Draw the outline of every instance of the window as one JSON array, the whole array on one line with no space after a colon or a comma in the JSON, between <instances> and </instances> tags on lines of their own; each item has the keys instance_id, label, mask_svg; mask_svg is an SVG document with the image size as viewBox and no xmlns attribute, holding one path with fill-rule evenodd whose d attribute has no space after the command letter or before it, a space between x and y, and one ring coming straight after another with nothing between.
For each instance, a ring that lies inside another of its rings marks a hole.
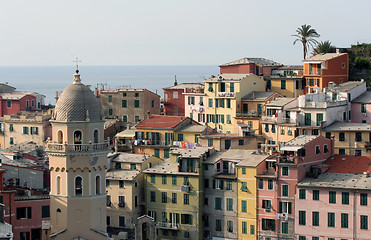
<instances>
[{"instance_id":1,"label":"window","mask_svg":"<svg viewBox=\"0 0 371 240\"><path fill-rule=\"evenodd\" d=\"M247 211L247 201L246 200L242 200L241 203L241 208L243 213L246 213Z\"/></svg>"},{"instance_id":2,"label":"window","mask_svg":"<svg viewBox=\"0 0 371 240\"><path fill-rule=\"evenodd\" d=\"M362 150L360 149L356 149L355 152L355 156L362 156Z\"/></svg>"},{"instance_id":3,"label":"window","mask_svg":"<svg viewBox=\"0 0 371 240\"><path fill-rule=\"evenodd\" d=\"M299 225L306 225L306 211L299 211Z\"/></svg>"},{"instance_id":4,"label":"window","mask_svg":"<svg viewBox=\"0 0 371 240\"><path fill-rule=\"evenodd\" d=\"M215 230L217 231L221 231L222 229L222 224L220 219L216 219L216 223L215 228L216 226Z\"/></svg>"},{"instance_id":5,"label":"window","mask_svg":"<svg viewBox=\"0 0 371 240\"><path fill-rule=\"evenodd\" d=\"M107 178L106 180L106 187L109 187L110 186L110 182Z\"/></svg>"},{"instance_id":6,"label":"window","mask_svg":"<svg viewBox=\"0 0 371 240\"><path fill-rule=\"evenodd\" d=\"M281 230L283 231L280 231L284 234L288 234L288 222L282 222L282 226Z\"/></svg>"},{"instance_id":7,"label":"window","mask_svg":"<svg viewBox=\"0 0 371 240\"><path fill-rule=\"evenodd\" d=\"M108 102L112 102L112 95L109 95L108 98Z\"/></svg>"},{"instance_id":8,"label":"window","mask_svg":"<svg viewBox=\"0 0 371 240\"><path fill-rule=\"evenodd\" d=\"M314 211L313 213L312 211L312 225L315 226L319 226L319 212Z\"/></svg>"},{"instance_id":9,"label":"window","mask_svg":"<svg viewBox=\"0 0 371 240\"><path fill-rule=\"evenodd\" d=\"M118 206L121 207L125 207L125 196L118 196Z\"/></svg>"},{"instance_id":10,"label":"window","mask_svg":"<svg viewBox=\"0 0 371 240\"><path fill-rule=\"evenodd\" d=\"M208 83L208 90L209 92L213 92L213 83Z\"/></svg>"},{"instance_id":11,"label":"window","mask_svg":"<svg viewBox=\"0 0 371 240\"><path fill-rule=\"evenodd\" d=\"M151 191L150 194L151 203L152 202L156 202L156 192L155 191Z\"/></svg>"},{"instance_id":12,"label":"window","mask_svg":"<svg viewBox=\"0 0 371 240\"><path fill-rule=\"evenodd\" d=\"M227 181L226 186L226 190L232 190L232 181Z\"/></svg>"},{"instance_id":13,"label":"window","mask_svg":"<svg viewBox=\"0 0 371 240\"><path fill-rule=\"evenodd\" d=\"M329 194L329 203L335 204L336 202L336 192L334 191L330 191Z\"/></svg>"},{"instance_id":14,"label":"window","mask_svg":"<svg viewBox=\"0 0 371 240\"><path fill-rule=\"evenodd\" d=\"M119 216L119 227L125 227L125 217L123 216Z\"/></svg>"},{"instance_id":15,"label":"window","mask_svg":"<svg viewBox=\"0 0 371 240\"><path fill-rule=\"evenodd\" d=\"M172 203L177 203L177 193L172 193Z\"/></svg>"},{"instance_id":16,"label":"window","mask_svg":"<svg viewBox=\"0 0 371 240\"><path fill-rule=\"evenodd\" d=\"M136 168L136 164L135 163L131 163L130 165L130 169L133 170L137 169Z\"/></svg>"},{"instance_id":17,"label":"window","mask_svg":"<svg viewBox=\"0 0 371 240\"><path fill-rule=\"evenodd\" d=\"M347 205L349 204L349 192L342 192L342 204Z\"/></svg>"},{"instance_id":18,"label":"window","mask_svg":"<svg viewBox=\"0 0 371 240\"><path fill-rule=\"evenodd\" d=\"M344 132L340 132L339 135L339 141L345 141L345 133Z\"/></svg>"},{"instance_id":19,"label":"window","mask_svg":"<svg viewBox=\"0 0 371 240\"><path fill-rule=\"evenodd\" d=\"M192 215L188 214L181 214L181 224L187 224L192 225Z\"/></svg>"},{"instance_id":20,"label":"window","mask_svg":"<svg viewBox=\"0 0 371 240\"><path fill-rule=\"evenodd\" d=\"M230 83L230 92L234 92L234 83Z\"/></svg>"},{"instance_id":21,"label":"window","mask_svg":"<svg viewBox=\"0 0 371 240\"><path fill-rule=\"evenodd\" d=\"M227 211L233 211L233 200L234 199L230 198L225 199L227 200Z\"/></svg>"},{"instance_id":22,"label":"window","mask_svg":"<svg viewBox=\"0 0 371 240\"><path fill-rule=\"evenodd\" d=\"M153 108L155 104L154 105L154 100L152 100L151 103L151 107Z\"/></svg>"},{"instance_id":23,"label":"window","mask_svg":"<svg viewBox=\"0 0 371 240\"><path fill-rule=\"evenodd\" d=\"M325 134L326 138L331 139L331 132L326 132Z\"/></svg>"},{"instance_id":24,"label":"window","mask_svg":"<svg viewBox=\"0 0 371 240\"><path fill-rule=\"evenodd\" d=\"M226 108L231 108L231 100L230 99L226 99Z\"/></svg>"},{"instance_id":25,"label":"window","mask_svg":"<svg viewBox=\"0 0 371 240\"><path fill-rule=\"evenodd\" d=\"M282 167L282 176L288 176L289 175L289 171L288 167Z\"/></svg>"},{"instance_id":26,"label":"window","mask_svg":"<svg viewBox=\"0 0 371 240\"><path fill-rule=\"evenodd\" d=\"M305 125L310 126L311 124L311 113L305 113Z\"/></svg>"},{"instance_id":27,"label":"window","mask_svg":"<svg viewBox=\"0 0 371 240\"><path fill-rule=\"evenodd\" d=\"M247 234L247 222L244 222L243 220L242 225L242 234Z\"/></svg>"},{"instance_id":28,"label":"window","mask_svg":"<svg viewBox=\"0 0 371 240\"><path fill-rule=\"evenodd\" d=\"M16 215L17 219L31 219L32 217L32 208L30 207L20 207L16 209Z\"/></svg>"},{"instance_id":29,"label":"window","mask_svg":"<svg viewBox=\"0 0 371 240\"><path fill-rule=\"evenodd\" d=\"M318 126L320 126L322 121L323 121L323 113L317 113L316 115L317 119L316 124Z\"/></svg>"},{"instance_id":30,"label":"window","mask_svg":"<svg viewBox=\"0 0 371 240\"><path fill-rule=\"evenodd\" d=\"M12 104L11 100L7 100L7 108L12 108Z\"/></svg>"},{"instance_id":31,"label":"window","mask_svg":"<svg viewBox=\"0 0 371 240\"><path fill-rule=\"evenodd\" d=\"M212 147L213 145L213 139L208 139L208 147Z\"/></svg>"},{"instance_id":32,"label":"window","mask_svg":"<svg viewBox=\"0 0 371 240\"><path fill-rule=\"evenodd\" d=\"M218 197L216 197L215 200L215 210L222 210L222 199Z\"/></svg>"},{"instance_id":33,"label":"window","mask_svg":"<svg viewBox=\"0 0 371 240\"><path fill-rule=\"evenodd\" d=\"M151 175L150 177L151 179L151 183L155 184L155 175Z\"/></svg>"},{"instance_id":34,"label":"window","mask_svg":"<svg viewBox=\"0 0 371 240\"><path fill-rule=\"evenodd\" d=\"M27 127L23 127L23 134L28 134L28 132L29 128Z\"/></svg>"},{"instance_id":35,"label":"window","mask_svg":"<svg viewBox=\"0 0 371 240\"><path fill-rule=\"evenodd\" d=\"M162 192L162 203L167 203L167 192Z\"/></svg>"},{"instance_id":36,"label":"window","mask_svg":"<svg viewBox=\"0 0 371 240\"><path fill-rule=\"evenodd\" d=\"M213 107L213 100L214 99L210 98L208 100L208 107Z\"/></svg>"},{"instance_id":37,"label":"window","mask_svg":"<svg viewBox=\"0 0 371 240\"><path fill-rule=\"evenodd\" d=\"M328 227L335 227L335 213L328 213Z\"/></svg>"},{"instance_id":38,"label":"window","mask_svg":"<svg viewBox=\"0 0 371 240\"><path fill-rule=\"evenodd\" d=\"M250 225L250 235L254 235L255 233L255 225Z\"/></svg>"},{"instance_id":39,"label":"window","mask_svg":"<svg viewBox=\"0 0 371 240\"><path fill-rule=\"evenodd\" d=\"M366 104L361 104L361 113L366 113L367 112L366 108Z\"/></svg>"},{"instance_id":40,"label":"window","mask_svg":"<svg viewBox=\"0 0 371 240\"><path fill-rule=\"evenodd\" d=\"M339 150L339 155L345 155L345 149L341 148Z\"/></svg>"},{"instance_id":41,"label":"window","mask_svg":"<svg viewBox=\"0 0 371 240\"><path fill-rule=\"evenodd\" d=\"M241 191L246 192L247 192L247 182L241 182Z\"/></svg>"},{"instance_id":42,"label":"window","mask_svg":"<svg viewBox=\"0 0 371 240\"><path fill-rule=\"evenodd\" d=\"M75 196L81 196L83 191L82 186L82 177L78 176L75 179Z\"/></svg>"},{"instance_id":43,"label":"window","mask_svg":"<svg viewBox=\"0 0 371 240\"><path fill-rule=\"evenodd\" d=\"M227 114L226 117L227 120L226 121L227 124L231 124L232 123L231 120L231 115L229 114Z\"/></svg>"},{"instance_id":44,"label":"window","mask_svg":"<svg viewBox=\"0 0 371 240\"><path fill-rule=\"evenodd\" d=\"M42 218L49 218L50 216L50 206L48 205L46 206L42 206Z\"/></svg>"},{"instance_id":45,"label":"window","mask_svg":"<svg viewBox=\"0 0 371 240\"><path fill-rule=\"evenodd\" d=\"M325 144L324 147L324 153L328 153L329 152L327 144Z\"/></svg>"},{"instance_id":46,"label":"window","mask_svg":"<svg viewBox=\"0 0 371 240\"><path fill-rule=\"evenodd\" d=\"M264 189L264 180L262 179L258 179L258 189Z\"/></svg>"},{"instance_id":47,"label":"window","mask_svg":"<svg viewBox=\"0 0 371 240\"><path fill-rule=\"evenodd\" d=\"M273 190L273 180L269 179L268 182L268 188L267 186L268 190Z\"/></svg>"},{"instance_id":48,"label":"window","mask_svg":"<svg viewBox=\"0 0 371 240\"><path fill-rule=\"evenodd\" d=\"M227 221L227 231L231 233L233 233L233 221Z\"/></svg>"},{"instance_id":49,"label":"window","mask_svg":"<svg viewBox=\"0 0 371 240\"><path fill-rule=\"evenodd\" d=\"M184 177L183 184L184 185L188 185L189 183L189 178L188 177Z\"/></svg>"},{"instance_id":50,"label":"window","mask_svg":"<svg viewBox=\"0 0 371 240\"><path fill-rule=\"evenodd\" d=\"M271 131L273 133L277 132L276 131L276 129L275 124L272 124Z\"/></svg>"},{"instance_id":51,"label":"window","mask_svg":"<svg viewBox=\"0 0 371 240\"><path fill-rule=\"evenodd\" d=\"M169 158L169 149L164 149L164 158Z\"/></svg>"},{"instance_id":52,"label":"window","mask_svg":"<svg viewBox=\"0 0 371 240\"><path fill-rule=\"evenodd\" d=\"M168 176L164 175L162 177L162 184L167 184L167 177Z\"/></svg>"},{"instance_id":53,"label":"window","mask_svg":"<svg viewBox=\"0 0 371 240\"><path fill-rule=\"evenodd\" d=\"M366 230L368 229L368 216L364 215L362 215L360 216L361 224L360 228Z\"/></svg>"},{"instance_id":54,"label":"window","mask_svg":"<svg viewBox=\"0 0 371 240\"><path fill-rule=\"evenodd\" d=\"M244 145L244 140L242 139L239 140L239 144L240 146Z\"/></svg>"},{"instance_id":55,"label":"window","mask_svg":"<svg viewBox=\"0 0 371 240\"><path fill-rule=\"evenodd\" d=\"M155 158L156 157L158 157L159 159L160 155L160 149L159 148L155 148L154 151Z\"/></svg>"},{"instance_id":56,"label":"window","mask_svg":"<svg viewBox=\"0 0 371 240\"><path fill-rule=\"evenodd\" d=\"M122 108L126 108L127 106L127 100L122 100Z\"/></svg>"},{"instance_id":57,"label":"window","mask_svg":"<svg viewBox=\"0 0 371 240\"><path fill-rule=\"evenodd\" d=\"M178 134L178 141L184 141L183 138L184 140L183 134Z\"/></svg>"},{"instance_id":58,"label":"window","mask_svg":"<svg viewBox=\"0 0 371 240\"><path fill-rule=\"evenodd\" d=\"M281 128L281 135L285 135L285 129L283 125Z\"/></svg>"},{"instance_id":59,"label":"window","mask_svg":"<svg viewBox=\"0 0 371 240\"><path fill-rule=\"evenodd\" d=\"M316 146L316 154L320 154L321 153L320 148L320 146Z\"/></svg>"},{"instance_id":60,"label":"window","mask_svg":"<svg viewBox=\"0 0 371 240\"><path fill-rule=\"evenodd\" d=\"M127 115L123 115L123 122L127 122L128 120L128 116Z\"/></svg>"},{"instance_id":61,"label":"window","mask_svg":"<svg viewBox=\"0 0 371 240\"><path fill-rule=\"evenodd\" d=\"M361 193L360 196L360 205L365 206L367 206L368 202L367 203L368 194L364 193Z\"/></svg>"},{"instance_id":62,"label":"window","mask_svg":"<svg viewBox=\"0 0 371 240\"><path fill-rule=\"evenodd\" d=\"M264 219L263 217L262 222L262 229L265 230L275 231L275 220L273 219Z\"/></svg>"},{"instance_id":63,"label":"window","mask_svg":"<svg viewBox=\"0 0 371 240\"><path fill-rule=\"evenodd\" d=\"M299 240L306 240L306 237L304 236L299 236Z\"/></svg>"},{"instance_id":64,"label":"window","mask_svg":"<svg viewBox=\"0 0 371 240\"><path fill-rule=\"evenodd\" d=\"M348 228L348 214L344 213L341 213L341 227L344 228Z\"/></svg>"},{"instance_id":65,"label":"window","mask_svg":"<svg viewBox=\"0 0 371 240\"><path fill-rule=\"evenodd\" d=\"M139 122L139 118L141 118L137 115L135 115L134 122Z\"/></svg>"},{"instance_id":66,"label":"window","mask_svg":"<svg viewBox=\"0 0 371 240\"><path fill-rule=\"evenodd\" d=\"M204 198L204 205L207 206L208 206L208 202L209 204L208 199L209 198Z\"/></svg>"},{"instance_id":67,"label":"window","mask_svg":"<svg viewBox=\"0 0 371 240\"><path fill-rule=\"evenodd\" d=\"M203 106L203 97L200 97L199 104L201 106Z\"/></svg>"},{"instance_id":68,"label":"window","mask_svg":"<svg viewBox=\"0 0 371 240\"><path fill-rule=\"evenodd\" d=\"M360 132L356 132L356 136L355 141L357 142L361 142L362 140L362 133Z\"/></svg>"},{"instance_id":69,"label":"window","mask_svg":"<svg viewBox=\"0 0 371 240\"><path fill-rule=\"evenodd\" d=\"M184 194L184 205L189 205L189 194Z\"/></svg>"},{"instance_id":70,"label":"window","mask_svg":"<svg viewBox=\"0 0 371 240\"><path fill-rule=\"evenodd\" d=\"M317 200L318 202L319 198L319 190L313 190L313 200Z\"/></svg>"},{"instance_id":71,"label":"window","mask_svg":"<svg viewBox=\"0 0 371 240\"><path fill-rule=\"evenodd\" d=\"M271 204L271 200L262 200L262 208L264 208L266 212L271 212L271 208L272 208Z\"/></svg>"},{"instance_id":72,"label":"window","mask_svg":"<svg viewBox=\"0 0 371 240\"><path fill-rule=\"evenodd\" d=\"M204 179L204 188L209 188L209 179Z\"/></svg>"},{"instance_id":73,"label":"window","mask_svg":"<svg viewBox=\"0 0 371 240\"><path fill-rule=\"evenodd\" d=\"M30 131L31 135L38 135L38 127L30 127Z\"/></svg>"},{"instance_id":74,"label":"window","mask_svg":"<svg viewBox=\"0 0 371 240\"><path fill-rule=\"evenodd\" d=\"M299 199L306 199L306 190L304 189L300 189L299 192Z\"/></svg>"},{"instance_id":75,"label":"window","mask_svg":"<svg viewBox=\"0 0 371 240\"><path fill-rule=\"evenodd\" d=\"M111 108L108 109L108 113L111 117L113 114L113 109Z\"/></svg>"},{"instance_id":76,"label":"window","mask_svg":"<svg viewBox=\"0 0 371 240\"><path fill-rule=\"evenodd\" d=\"M244 174L245 176L246 172L246 168L244 166L242 169L242 174Z\"/></svg>"},{"instance_id":77,"label":"window","mask_svg":"<svg viewBox=\"0 0 371 240\"><path fill-rule=\"evenodd\" d=\"M286 80L281 80L281 89L286 89Z\"/></svg>"},{"instance_id":78,"label":"window","mask_svg":"<svg viewBox=\"0 0 371 240\"><path fill-rule=\"evenodd\" d=\"M12 132L13 132L13 124L9 124L9 131Z\"/></svg>"},{"instance_id":79,"label":"window","mask_svg":"<svg viewBox=\"0 0 371 240\"><path fill-rule=\"evenodd\" d=\"M140 104L139 100L134 100L134 106L135 108L139 108Z\"/></svg>"},{"instance_id":80,"label":"window","mask_svg":"<svg viewBox=\"0 0 371 240\"><path fill-rule=\"evenodd\" d=\"M177 177L176 176L172 176L172 185L177 185Z\"/></svg>"},{"instance_id":81,"label":"window","mask_svg":"<svg viewBox=\"0 0 371 240\"><path fill-rule=\"evenodd\" d=\"M288 197L289 185L282 185L282 196L287 197Z\"/></svg>"}]
</instances>

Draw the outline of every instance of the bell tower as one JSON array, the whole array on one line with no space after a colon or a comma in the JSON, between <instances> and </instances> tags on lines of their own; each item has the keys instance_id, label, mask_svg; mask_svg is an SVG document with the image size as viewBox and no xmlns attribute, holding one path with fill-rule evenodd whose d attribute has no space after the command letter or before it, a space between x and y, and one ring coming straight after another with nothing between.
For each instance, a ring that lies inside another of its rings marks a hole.
<instances>
[{"instance_id":1,"label":"bell tower","mask_svg":"<svg viewBox=\"0 0 371 240\"><path fill-rule=\"evenodd\" d=\"M49 157L49 163L51 184L50 199L51 231L50 239L107 239L106 226L106 202L105 179L107 163L108 143L104 141L104 122L101 117L101 111L98 101L89 87L81 83L79 71L77 69L72 84L64 89L57 102L51 122L52 126L52 140L47 143L46 151Z\"/></svg>"}]
</instances>

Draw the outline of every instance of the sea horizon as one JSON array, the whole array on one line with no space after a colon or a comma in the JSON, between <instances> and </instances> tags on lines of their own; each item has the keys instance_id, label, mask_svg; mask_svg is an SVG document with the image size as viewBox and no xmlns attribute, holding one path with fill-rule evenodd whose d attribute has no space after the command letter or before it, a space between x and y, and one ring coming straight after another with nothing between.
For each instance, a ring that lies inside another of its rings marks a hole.
<instances>
[{"instance_id":1,"label":"sea horizon","mask_svg":"<svg viewBox=\"0 0 371 240\"><path fill-rule=\"evenodd\" d=\"M95 87L113 90L122 87L141 88L145 88L162 96L163 94L163 88L174 85L175 74L178 82L178 83L191 82L202 82L211 75L215 75L219 73L219 66L211 65L80 65L79 69L82 81L85 85L91 85L92 91ZM60 92L73 81L73 74L75 74L76 66L0 66L0 82L15 87L19 91L34 91L46 96L45 104L55 104L56 91Z\"/></svg>"}]
</instances>

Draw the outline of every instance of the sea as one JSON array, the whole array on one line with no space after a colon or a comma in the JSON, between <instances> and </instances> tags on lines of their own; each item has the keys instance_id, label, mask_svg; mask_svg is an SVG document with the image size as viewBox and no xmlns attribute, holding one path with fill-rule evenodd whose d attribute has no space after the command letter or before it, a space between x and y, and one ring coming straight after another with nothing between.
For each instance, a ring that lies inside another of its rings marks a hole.
<instances>
[{"instance_id":1,"label":"sea","mask_svg":"<svg viewBox=\"0 0 371 240\"><path fill-rule=\"evenodd\" d=\"M200 65L194 66L175 66L170 66L79 66L79 69L82 81L85 85L91 85L92 90L97 87L100 89L104 88L110 90L127 87L136 88L146 88L162 96L163 94L163 88L174 85L175 75L178 83L195 82L202 82L212 75L216 75L220 72L217 66ZM0 83L6 83L11 86L15 87L19 91L32 91L37 92L46 96L45 104L55 105L55 100L56 92L60 93L65 87L73 82L73 74L75 74L76 66L0 66Z\"/></svg>"}]
</instances>

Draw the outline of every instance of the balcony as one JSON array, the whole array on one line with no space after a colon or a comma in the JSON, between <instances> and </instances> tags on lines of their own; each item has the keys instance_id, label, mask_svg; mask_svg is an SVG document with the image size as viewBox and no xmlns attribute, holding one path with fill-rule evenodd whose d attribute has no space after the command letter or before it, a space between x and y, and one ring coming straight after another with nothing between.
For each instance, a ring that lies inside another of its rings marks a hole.
<instances>
[{"instance_id":1,"label":"balcony","mask_svg":"<svg viewBox=\"0 0 371 240\"><path fill-rule=\"evenodd\" d=\"M263 115L261 118L262 121L276 123L277 121L277 117L273 116L269 116Z\"/></svg>"},{"instance_id":2,"label":"balcony","mask_svg":"<svg viewBox=\"0 0 371 240\"><path fill-rule=\"evenodd\" d=\"M249 112L245 113L247 112L240 113L242 112L238 112L236 115L237 118L258 118L262 115L260 114L259 114L256 112Z\"/></svg>"},{"instance_id":3,"label":"balcony","mask_svg":"<svg viewBox=\"0 0 371 240\"><path fill-rule=\"evenodd\" d=\"M108 151L108 142L103 142L105 143L84 144L67 144L51 143L47 143L46 151L49 152L97 152Z\"/></svg>"},{"instance_id":4,"label":"balcony","mask_svg":"<svg viewBox=\"0 0 371 240\"><path fill-rule=\"evenodd\" d=\"M167 142L167 144L165 141L153 140L140 139L136 139L135 141L134 139L134 146L171 146L172 140Z\"/></svg>"},{"instance_id":5,"label":"balcony","mask_svg":"<svg viewBox=\"0 0 371 240\"><path fill-rule=\"evenodd\" d=\"M234 98L235 97L235 93L233 92L218 92L218 97L230 98Z\"/></svg>"},{"instance_id":6,"label":"balcony","mask_svg":"<svg viewBox=\"0 0 371 240\"><path fill-rule=\"evenodd\" d=\"M298 157L296 156L285 155L283 156L279 156L278 158L278 162L281 163L290 163L294 164L298 162Z\"/></svg>"},{"instance_id":7,"label":"balcony","mask_svg":"<svg viewBox=\"0 0 371 240\"><path fill-rule=\"evenodd\" d=\"M162 229L175 230L179 230L179 224L177 223L169 223L163 222L159 222L156 224L158 228Z\"/></svg>"},{"instance_id":8,"label":"balcony","mask_svg":"<svg viewBox=\"0 0 371 240\"><path fill-rule=\"evenodd\" d=\"M324 108L340 106L346 106L348 102L346 100L340 101L322 102L310 101L312 100L308 99L307 100L305 103L305 107L310 108Z\"/></svg>"}]
</instances>

